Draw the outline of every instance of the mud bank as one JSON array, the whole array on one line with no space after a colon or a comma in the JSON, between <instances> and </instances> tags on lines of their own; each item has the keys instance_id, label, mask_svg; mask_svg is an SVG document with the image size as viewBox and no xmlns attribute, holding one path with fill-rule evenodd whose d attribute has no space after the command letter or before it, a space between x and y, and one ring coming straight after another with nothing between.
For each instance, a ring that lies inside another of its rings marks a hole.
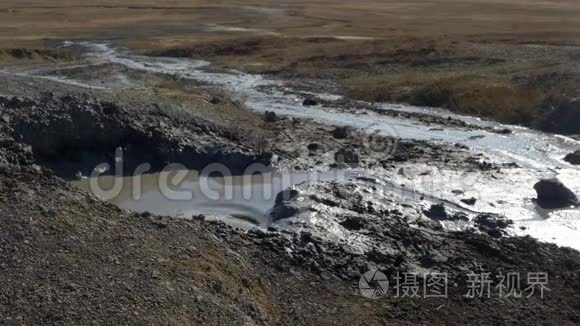
<instances>
[{"instance_id":1,"label":"mud bank","mask_svg":"<svg viewBox=\"0 0 580 326\"><path fill-rule=\"evenodd\" d=\"M225 166L234 174L242 173L249 165L259 163L265 166L270 166L270 154L251 149L243 144L242 135L217 127L212 122L193 119L184 120L173 117L154 106L135 109L130 112L117 104L88 97L68 96L57 98L49 94L39 98L0 97L5 137L10 137L15 141L29 146L36 162L52 169L58 175L68 178L91 175L96 166L101 166L111 174L132 175L141 164L148 164L147 170L139 173L160 171L170 164L179 163L183 169L200 169L212 163L219 163Z\"/></svg>"},{"instance_id":2,"label":"mud bank","mask_svg":"<svg viewBox=\"0 0 580 326\"><path fill-rule=\"evenodd\" d=\"M9 164L0 168L0 213L2 217L0 262L3 272L0 278L2 320L32 323L130 323L134 322L157 323L171 322L178 318L192 323L253 324L311 324L338 318L344 321L377 324L387 322L391 324L472 322L533 323L549 320L564 324L578 322L580 315L576 304L580 287L578 276L580 261L577 252L539 243L530 238L493 238L482 232L446 232L424 219L412 221L396 202L390 211L384 211L382 205L373 212L363 197L351 196L353 184L321 184L312 189L320 199L309 199L310 193L300 188L297 198L279 204L294 205L305 198L306 204L322 212L321 217L341 228L348 238L372 240L364 251L353 251L351 244L324 240L312 228L259 231L243 233L219 223L205 222L199 219L188 221L145 214L130 214L74 188L44 170L39 171L32 166ZM379 300L369 300L360 296L357 284L361 274L378 265L391 277L402 271L450 271L449 299L395 298L393 293ZM497 272L504 271L521 272L542 270L549 273L551 291L542 299L538 296L512 300L500 298L466 299L465 268ZM332 214L335 205L341 209ZM372 249L379 242L382 247Z\"/></svg>"},{"instance_id":3,"label":"mud bank","mask_svg":"<svg viewBox=\"0 0 580 326\"><path fill-rule=\"evenodd\" d=\"M465 281L461 271L499 268L501 261L514 263L520 254L514 252L515 247L523 248L524 244L533 246L540 252L546 248L556 249L555 245L540 245L530 237L514 238L507 236L514 222L499 214L478 213L457 206L441 204L421 196L412 197L404 190L388 185L381 179L355 178L348 180L302 184L280 194L271 215L274 222L270 227L270 234L278 234L288 241L288 247L284 249L293 262L305 265L316 271L329 271L347 279L354 278L366 269L386 270L390 273L407 271L419 274L435 270L449 272L454 281ZM569 249L558 249L573 255L576 251ZM264 239L270 237L257 231ZM519 243L511 248L507 243ZM497 260L494 264L486 259Z\"/></svg>"}]
</instances>

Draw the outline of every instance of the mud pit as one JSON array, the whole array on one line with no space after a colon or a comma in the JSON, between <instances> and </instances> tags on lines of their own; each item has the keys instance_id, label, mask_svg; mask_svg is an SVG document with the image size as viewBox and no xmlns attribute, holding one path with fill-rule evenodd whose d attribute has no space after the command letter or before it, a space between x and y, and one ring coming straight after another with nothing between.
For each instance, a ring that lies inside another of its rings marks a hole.
<instances>
[{"instance_id":1,"label":"mud pit","mask_svg":"<svg viewBox=\"0 0 580 326\"><path fill-rule=\"evenodd\" d=\"M222 221L237 228L248 230L256 227L267 229L273 222L270 213L276 202L277 196L282 191L299 184L321 182L331 180L345 180L355 173L337 170L320 173L293 172L285 173L271 173L265 166L259 171L254 167L255 175L248 174L237 176L212 176L208 169L202 170L202 175L197 171L180 170L126 177L107 176L93 177L73 182L75 186L88 191L98 197L111 202L124 209L136 212L175 217L186 219L198 218L201 214L206 221ZM222 174L225 170L218 168L213 170Z\"/></svg>"}]
</instances>

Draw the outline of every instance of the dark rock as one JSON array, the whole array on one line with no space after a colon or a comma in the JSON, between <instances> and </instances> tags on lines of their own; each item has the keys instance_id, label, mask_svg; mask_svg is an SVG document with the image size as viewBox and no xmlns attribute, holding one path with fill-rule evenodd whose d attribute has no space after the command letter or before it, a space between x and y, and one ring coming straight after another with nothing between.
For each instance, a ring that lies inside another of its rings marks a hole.
<instances>
[{"instance_id":1,"label":"dark rock","mask_svg":"<svg viewBox=\"0 0 580 326\"><path fill-rule=\"evenodd\" d=\"M262 229L258 228L254 228L249 231L248 232L249 235L258 238L263 239L268 237L268 232L267 232Z\"/></svg>"},{"instance_id":2,"label":"dark rock","mask_svg":"<svg viewBox=\"0 0 580 326\"><path fill-rule=\"evenodd\" d=\"M308 148L309 151L316 151L320 149L321 149L321 145L317 143L313 143L309 144L307 148Z\"/></svg>"},{"instance_id":3,"label":"dark rock","mask_svg":"<svg viewBox=\"0 0 580 326\"><path fill-rule=\"evenodd\" d=\"M205 221L205 216L203 215L194 215L196 216L192 216L192 220L198 221L202 222Z\"/></svg>"},{"instance_id":4,"label":"dark rock","mask_svg":"<svg viewBox=\"0 0 580 326\"><path fill-rule=\"evenodd\" d=\"M339 223L340 225L349 230L356 231L361 230L364 226L364 219L361 217L355 216L352 216L348 217L343 221Z\"/></svg>"},{"instance_id":5,"label":"dark rock","mask_svg":"<svg viewBox=\"0 0 580 326\"><path fill-rule=\"evenodd\" d=\"M471 149L466 145L462 144L458 143L457 142L454 146L459 149L467 150Z\"/></svg>"},{"instance_id":6,"label":"dark rock","mask_svg":"<svg viewBox=\"0 0 580 326\"><path fill-rule=\"evenodd\" d=\"M283 204L281 205L276 205L272 211L271 213L272 221L274 222L292 217L293 216L294 216L300 212L299 208L296 207L290 204Z\"/></svg>"},{"instance_id":7,"label":"dark rock","mask_svg":"<svg viewBox=\"0 0 580 326\"><path fill-rule=\"evenodd\" d=\"M335 161L338 163L354 164L358 164L360 161L360 156L357 150L352 148L343 148L335 153Z\"/></svg>"},{"instance_id":8,"label":"dark rock","mask_svg":"<svg viewBox=\"0 0 580 326\"><path fill-rule=\"evenodd\" d=\"M377 180L375 178L362 176L357 176L356 179L361 181L369 183L373 183L376 184L377 182Z\"/></svg>"},{"instance_id":9,"label":"dark rock","mask_svg":"<svg viewBox=\"0 0 580 326\"><path fill-rule=\"evenodd\" d=\"M299 196L299 192L297 190L293 189L286 189L288 190L284 190L277 194L275 201L275 205L279 205L285 202L291 201Z\"/></svg>"},{"instance_id":10,"label":"dark rock","mask_svg":"<svg viewBox=\"0 0 580 326\"><path fill-rule=\"evenodd\" d=\"M513 132L512 130L505 128L504 129L500 129L496 130L496 133L501 134L506 134L504 135L512 134Z\"/></svg>"},{"instance_id":11,"label":"dark rock","mask_svg":"<svg viewBox=\"0 0 580 326\"><path fill-rule=\"evenodd\" d=\"M350 128L345 126L341 126L343 127L337 127L333 130L332 134L334 138L339 139L347 139L350 134Z\"/></svg>"},{"instance_id":12,"label":"dark rock","mask_svg":"<svg viewBox=\"0 0 580 326\"><path fill-rule=\"evenodd\" d=\"M424 214L428 217L435 220L445 220L449 219L449 216L443 204L433 204L428 211L425 211Z\"/></svg>"},{"instance_id":13,"label":"dark rock","mask_svg":"<svg viewBox=\"0 0 580 326\"><path fill-rule=\"evenodd\" d=\"M394 154L392 158L393 161L398 162L405 162L409 160L410 159L410 155L407 153L403 152L399 152L395 154Z\"/></svg>"},{"instance_id":14,"label":"dark rock","mask_svg":"<svg viewBox=\"0 0 580 326\"><path fill-rule=\"evenodd\" d=\"M514 222L501 215L488 213L484 213L478 215L474 220L475 223L481 226L496 229L494 228L505 229Z\"/></svg>"},{"instance_id":15,"label":"dark rock","mask_svg":"<svg viewBox=\"0 0 580 326\"><path fill-rule=\"evenodd\" d=\"M303 102L303 106L314 106L318 105L318 101L311 97L307 97Z\"/></svg>"},{"instance_id":16,"label":"dark rock","mask_svg":"<svg viewBox=\"0 0 580 326\"><path fill-rule=\"evenodd\" d=\"M576 151L576 152L568 154L564 159L566 161L574 165L580 165L580 150Z\"/></svg>"},{"instance_id":17,"label":"dark rock","mask_svg":"<svg viewBox=\"0 0 580 326\"><path fill-rule=\"evenodd\" d=\"M113 115L118 114L122 112L122 110L117 104L110 102L103 102L102 105L102 109L104 114L109 115Z\"/></svg>"},{"instance_id":18,"label":"dark rock","mask_svg":"<svg viewBox=\"0 0 580 326\"><path fill-rule=\"evenodd\" d=\"M220 104L222 102L220 98L216 96L212 96L209 101L210 104L215 105Z\"/></svg>"},{"instance_id":19,"label":"dark rock","mask_svg":"<svg viewBox=\"0 0 580 326\"><path fill-rule=\"evenodd\" d=\"M270 111L266 111L265 113L264 120L265 122L269 122L269 123L277 121L277 116L275 112Z\"/></svg>"},{"instance_id":20,"label":"dark rock","mask_svg":"<svg viewBox=\"0 0 580 326\"><path fill-rule=\"evenodd\" d=\"M509 226L513 224L513 221L506 218L507 217L495 214L485 213L477 216L474 220L475 225L482 231L487 233L490 237L498 238L505 234L506 234L505 229Z\"/></svg>"},{"instance_id":21,"label":"dark rock","mask_svg":"<svg viewBox=\"0 0 580 326\"><path fill-rule=\"evenodd\" d=\"M468 205L472 206L476 204L477 200L477 199L473 197L471 198L461 199L461 202L466 203L464 204Z\"/></svg>"},{"instance_id":22,"label":"dark rock","mask_svg":"<svg viewBox=\"0 0 580 326\"><path fill-rule=\"evenodd\" d=\"M548 180L542 180L535 184L534 187L538 195L537 202L540 207L549 209L563 208L580 205L576 194L556 179L550 179Z\"/></svg>"},{"instance_id":23,"label":"dark rock","mask_svg":"<svg viewBox=\"0 0 580 326\"><path fill-rule=\"evenodd\" d=\"M456 213L452 215L449 219L449 220L456 221L469 221L469 218L467 214L463 212L456 212Z\"/></svg>"},{"instance_id":24,"label":"dark rock","mask_svg":"<svg viewBox=\"0 0 580 326\"><path fill-rule=\"evenodd\" d=\"M154 220L156 221L151 221L151 224L155 227L159 229L163 229L168 227L168 223L166 221L162 220Z\"/></svg>"},{"instance_id":25,"label":"dark rock","mask_svg":"<svg viewBox=\"0 0 580 326\"><path fill-rule=\"evenodd\" d=\"M319 196L313 195L311 195L310 198L312 200L319 203L323 204L327 206L333 207L337 207L339 206L339 202L336 201L328 198L323 198Z\"/></svg>"},{"instance_id":26,"label":"dark rock","mask_svg":"<svg viewBox=\"0 0 580 326\"><path fill-rule=\"evenodd\" d=\"M441 223L440 222L440 221L430 219L427 219L423 220L419 220L417 223L418 226L431 229L434 230L442 230L443 228Z\"/></svg>"},{"instance_id":27,"label":"dark rock","mask_svg":"<svg viewBox=\"0 0 580 326\"><path fill-rule=\"evenodd\" d=\"M143 218L150 218L154 215L153 214L147 211L143 212L139 215Z\"/></svg>"},{"instance_id":28,"label":"dark rock","mask_svg":"<svg viewBox=\"0 0 580 326\"><path fill-rule=\"evenodd\" d=\"M548 99L544 105L544 109L548 112L545 115L537 125L538 128L544 131L568 134L576 134L580 133L580 99L555 98L557 99Z\"/></svg>"}]
</instances>

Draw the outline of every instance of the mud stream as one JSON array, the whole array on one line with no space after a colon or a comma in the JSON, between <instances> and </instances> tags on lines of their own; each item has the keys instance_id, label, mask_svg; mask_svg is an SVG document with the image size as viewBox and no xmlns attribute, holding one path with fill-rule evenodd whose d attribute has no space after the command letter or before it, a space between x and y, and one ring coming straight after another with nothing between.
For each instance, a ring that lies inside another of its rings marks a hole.
<instances>
[{"instance_id":1,"label":"mud stream","mask_svg":"<svg viewBox=\"0 0 580 326\"><path fill-rule=\"evenodd\" d=\"M417 112L436 116L451 117L476 125L512 130L513 134L501 134L487 131L445 126L438 130L412 119L397 118L370 112L364 114L348 113L339 108L317 106L303 107L304 93L293 91L284 82L242 72L214 70L209 62L184 59L151 57L136 55L116 49L109 44L81 43L68 43L64 46L80 48L85 53L86 67L107 65L118 68L113 77L106 82L95 79L74 80L59 70L37 70L18 73L89 88L110 89L138 82L123 73L128 70L167 75L222 87L243 99L249 108L258 112L272 111L285 116L311 119L320 123L332 125L348 125L368 132L401 138L466 145L475 153L481 153L496 163L517 163L520 168L506 169L497 178L482 177L472 182L462 182L460 177L437 183L436 187L428 186L408 174L381 176L395 183L405 183L406 187L467 209L453 193L459 190L478 199L477 204L469 209L474 211L502 213L515 221L514 234L528 234L543 240L580 249L580 244L576 241L580 236L580 210L543 211L537 208L532 199L536 196L532 185L541 178L558 177L575 192L580 193L580 170L562 160L565 155L580 148L580 142L563 136L551 135L517 126L508 126L472 117L456 115L441 109L421 108L403 105L381 104L381 108L407 112ZM195 214L204 214L212 216L229 216L233 224L243 227L268 225L267 211L271 208L276 192L305 179L295 175L296 180L286 184L278 182L285 175L274 175L251 179L249 183L236 179L208 180L208 184L224 192L229 191L233 194L229 200L209 200L200 194L199 179L191 176L180 185L194 194L194 200L177 203L164 199L154 181L160 175L153 175L142 181L147 185L140 201L132 200L130 194L123 193L112 200L124 208L168 215L188 217ZM243 192L256 191L266 185L271 186L272 190L266 199L259 195L248 201L242 197ZM404 164L406 171L421 170L429 167ZM341 97L330 94L315 94L322 99L334 100ZM124 183L131 183L135 180L124 179ZM460 172L447 170L448 175Z\"/></svg>"}]
</instances>

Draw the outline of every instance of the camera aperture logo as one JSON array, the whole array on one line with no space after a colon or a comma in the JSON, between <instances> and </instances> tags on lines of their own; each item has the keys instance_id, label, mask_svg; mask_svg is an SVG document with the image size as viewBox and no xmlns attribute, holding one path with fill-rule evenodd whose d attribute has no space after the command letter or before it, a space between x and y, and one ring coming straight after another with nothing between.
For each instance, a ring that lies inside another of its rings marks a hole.
<instances>
[{"instance_id":1,"label":"camera aperture logo","mask_svg":"<svg viewBox=\"0 0 580 326\"><path fill-rule=\"evenodd\" d=\"M387 294L388 290L389 283L388 279L385 274L379 271L369 271L363 275L359 281L359 288L363 297L370 299L379 299L383 297Z\"/></svg>"},{"instance_id":2,"label":"camera aperture logo","mask_svg":"<svg viewBox=\"0 0 580 326\"><path fill-rule=\"evenodd\" d=\"M390 290L393 298L448 298L449 274L441 272L434 272L421 274L413 272L398 272L394 275L390 275L390 280L383 272L373 270L363 274L359 281L360 294L367 299L379 299L387 295ZM546 293L552 290L548 286L549 276L547 272L527 272L527 280L518 272L498 273L494 275L489 272L481 271L479 272L470 272L465 275L467 282L461 289L465 291L462 297L471 299L480 298L500 298L504 299L513 298L517 299L537 297L544 299ZM453 283L456 288L457 283Z\"/></svg>"}]
</instances>

